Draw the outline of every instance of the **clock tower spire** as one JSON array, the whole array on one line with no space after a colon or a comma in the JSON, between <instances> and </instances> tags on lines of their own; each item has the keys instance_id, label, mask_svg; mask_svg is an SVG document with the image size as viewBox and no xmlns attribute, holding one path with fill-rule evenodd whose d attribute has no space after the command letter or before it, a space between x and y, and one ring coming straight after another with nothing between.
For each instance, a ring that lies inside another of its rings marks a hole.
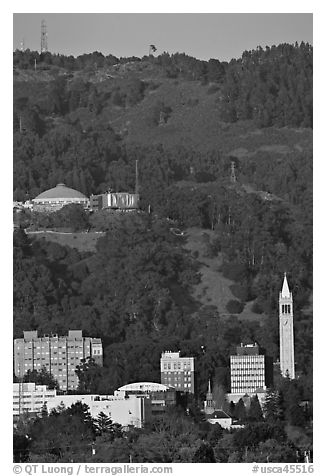
<instances>
[{"instance_id":1,"label":"clock tower spire","mask_svg":"<svg viewBox=\"0 0 326 476\"><path fill-rule=\"evenodd\" d=\"M282 290L279 294L279 318L280 340L280 369L283 376L291 379L295 379L294 356L294 343L293 320L293 303L292 294L289 290L286 273L284 273L284 277Z\"/></svg>"}]
</instances>

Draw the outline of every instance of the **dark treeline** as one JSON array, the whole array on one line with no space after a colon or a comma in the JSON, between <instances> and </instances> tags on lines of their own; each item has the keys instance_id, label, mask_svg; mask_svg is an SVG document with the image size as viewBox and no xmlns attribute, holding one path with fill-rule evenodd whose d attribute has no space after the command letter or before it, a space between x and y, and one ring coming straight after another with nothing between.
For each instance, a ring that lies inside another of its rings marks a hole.
<instances>
[{"instance_id":1,"label":"dark treeline","mask_svg":"<svg viewBox=\"0 0 326 476\"><path fill-rule=\"evenodd\" d=\"M240 60L232 60L227 67L223 90L223 112L222 117L227 121L236 121L240 119L253 119L261 127L275 125L281 127L290 125L295 126L312 127L312 71L313 65L312 48L309 44L301 43L299 47L297 43L295 45L281 44L276 47L257 48L256 50L244 52Z\"/></svg>"},{"instance_id":2,"label":"dark treeline","mask_svg":"<svg viewBox=\"0 0 326 476\"><path fill-rule=\"evenodd\" d=\"M50 70L59 72L62 69L68 72L74 72L82 70L91 71L108 68L129 63L144 62L149 62L163 69L168 78L183 78L189 80L214 81L219 81L223 79L228 62L221 62L216 59L210 59L209 61L199 60L184 53L178 53L170 54L166 52L155 57L151 55L142 58L136 57L124 57L118 58L111 54L106 56L97 51L92 53L80 55L76 57L57 54L53 54L49 52L41 53L27 49L26 51L15 50L13 62L15 68L24 70L35 69L35 62L41 70Z\"/></svg>"}]
</instances>

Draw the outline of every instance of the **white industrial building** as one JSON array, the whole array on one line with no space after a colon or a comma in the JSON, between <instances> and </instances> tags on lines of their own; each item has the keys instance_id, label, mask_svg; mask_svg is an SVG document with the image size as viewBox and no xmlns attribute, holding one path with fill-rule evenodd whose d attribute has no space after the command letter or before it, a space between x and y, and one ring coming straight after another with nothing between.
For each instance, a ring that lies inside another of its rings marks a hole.
<instances>
[{"instance_id":1,"label":"white industrial building","mask_svg":"<svg viewBox=\"0 0 326 476\"><path fill-rule=\"evenodd\" d=\"M30 413L39 415L46 404L47 412L62 406L67 408L78 402L85 404L89 407L89 412L94 419L102 412L106 414L112 421L126 427L133 426L139 428L143 426L144 422L151 418L151 401L144 395L77 395L57 395L57 390L50 390L44 385L39 386L34 383L14 383L13 392L13 415L16 417L22 414Z\"/></svg>"}]
</instances>

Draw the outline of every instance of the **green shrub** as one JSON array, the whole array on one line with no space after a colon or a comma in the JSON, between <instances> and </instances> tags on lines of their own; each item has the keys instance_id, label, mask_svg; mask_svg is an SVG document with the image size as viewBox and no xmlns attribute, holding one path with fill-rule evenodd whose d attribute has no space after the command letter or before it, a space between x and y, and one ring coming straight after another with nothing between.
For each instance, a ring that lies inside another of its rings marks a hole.
<instances>
[{"instance_id":1,"label":"green shrub","mask_svg":"<svg viewBox=\"0 0 326 476\"><path fill-rule=\"evenodd\" d=\"M244 304L237 300L229 300L226 306L227 311L231 314L238 314L242 312L244 307Z\"/></svg>"}]
</instances>

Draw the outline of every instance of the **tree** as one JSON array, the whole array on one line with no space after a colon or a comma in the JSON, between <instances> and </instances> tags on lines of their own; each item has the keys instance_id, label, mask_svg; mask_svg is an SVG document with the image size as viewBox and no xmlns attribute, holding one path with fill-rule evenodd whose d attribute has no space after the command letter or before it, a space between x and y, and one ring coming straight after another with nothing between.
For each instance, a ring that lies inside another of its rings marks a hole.
<instances>
[{"instance_id":1,"label":"tree","mask_svg":"<svg viewBox=\"0 0 326 476\"><path fill-rule=\"evenodd\" d=\"M247 413L246 408L242 399L241 397L238 402L236 404L234 410L234 416L239 422L243 422L246 421L247 417Z\"/></svg>"},{"instance_id":2,"label":"tree","mask_svg":"<svg viewBox=\"0 0 326 476\"><path fill-rule=\"evenodd\" d=\"M29 435L31 439L30 452L30 461L33 462L34 454L37 461L40 456L49 454L57 461L71 461L71 459L75 459L79 461L78 457L81 457L81 452L91 445L95 436L95 430L92 419L89 413L87 405L78 402L67 409L63 408L51 411L50 415L46 418L37 418L30 422Z\"/></svg>"},{"instance_id":3,"label":"tree","mask_svg":"<svg viewBox=\"0 0 326 476\"><path fill-rule=\"evenodd\" d=\"M104 439L107 441L113 441L114 439L122 436L122 429L121 425L112 422L112 421L108 416L108 415L101 411L95 420L95 423L99 436L104 435L108 438Z\"/></svg>"},{"instance_id":4,"label":"tree","mask_svg":"<svg viewBox=\"0 0 326 476\"><path fill-rule=\"evenodd\" d=\"M149 57L152 51L154 54L157 50L156 46L152 44L150 45L149 46Z\"/></svg>"},{"instance_id":5,"label":"tree","mask_svg":"<svg viewBox=\"0 0 326 476\"><path fill-rule=\"evenodd\" d=\"M29 454L30 440L27 435L18 434L17 432L14 432L13 437L13 448L14 462L17 463L22 463L27 462L29 458Z\"/></svg>"},{"instance_id":6,"label":"tree","mask_svg":"<svg viewBox=\"0 0 326 476\"><path fill-rule=\"evenodd\" d=\"M193 457L192 463L214 463L216 462L213 449L212 448L209 444L205 443L201 443L200 447L198 448Z\"/></svg>"},{"instance_id":7,"label":"tree","mask_svg":"<svg viewBox=\"0 0 326 476\"><path fill-rule=\"evenodd\" d=\"M89 226L88 217L82 205L76 204L70 204L65 206L61 209L55 212L54 219L54 226L59 227L67 227L71 228L75 232L85 230Z\"/></svg>"},{"instance_id":8,"label":"tree","mask_svg":"<svg viewBox=\"0 0 326 476\"><path fill-rule=\"evenodd\" d=\"M248 421L252 422L253 421L261 421L263 420L263 416L261 407L257 394L250 399L250 406L248 412Z\"/></svg>"},{"instance_id":9,"label":"tree","mask_svg":"<svg viewBox=\"0 0 326 476\"><path fill-rule=\"evenodd\" d=\"M28 370L24 376L23 377L23 382L32 382L36 384L37 385L45 385L50 389L58 389L59 385L55 378L51 374L47 372L46 368L45 367L40 370L41 371L33 370Z\"/></svg>"},{"instance_id":10,"label":"tree","mask_svg":"<svg viewBox=\"0 0 326 476\"><path fill-rule=\"evenodd\" d=\"M273 389L268 389L263 407L264 416L267 422L276 423L283 420L282 397L282 395L280 391Z\"/></svg>"},{"instance_id":11,"label":"tree","mask_svg":"<svg viewBox=\"0 0 326 476\"><path fill-rule=\"evenodd\" d=\"M78 392L89 394L100 393L100 389L103 388L103 384L105 385L105 381L103 382L105 373L105 369L97 364L95 362L93 358L89 357L86 359L81 359L81 364L76 366L75 372L78 377Z\"/></svg>"}]
</instances>

